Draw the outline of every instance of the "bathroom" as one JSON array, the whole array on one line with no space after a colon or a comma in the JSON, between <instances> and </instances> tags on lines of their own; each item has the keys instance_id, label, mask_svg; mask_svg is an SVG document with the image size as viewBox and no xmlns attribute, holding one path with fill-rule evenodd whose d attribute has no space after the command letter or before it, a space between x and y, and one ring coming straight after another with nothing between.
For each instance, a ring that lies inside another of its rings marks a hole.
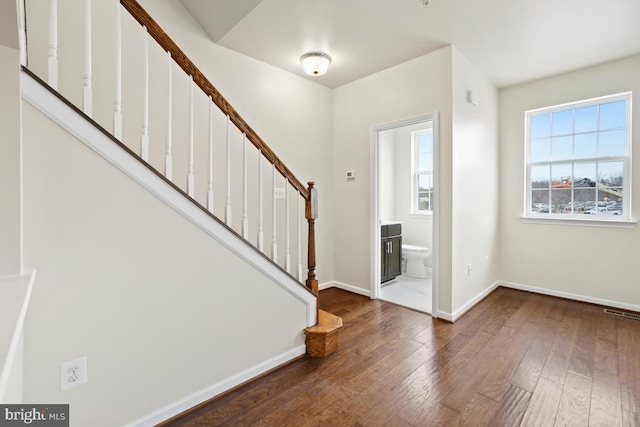
<instances>
[{"instance_id":1,"label":"bathroom","mask_svg":"<svg viewBox=\"0 0 640 427\"><path fill-rule=\"evenodd\" d=\"M434 140L434 120L430 119L396 126L377 131L377 144L379 165L378 175L379 179L378 192L382 244L381 263L381 280L378 297L384 300L430 314L432 310L432 298L433 276L432 262L434 209L436 205L434 181L434 149L438 139ZM401 265L400 271L385 273L387 263L392 271L393 263L399 261ZM402 247L401 256L394 249L394 244ZM388 261L389 257L395 257L397 261Z\"/></svg>"}]
</instances>

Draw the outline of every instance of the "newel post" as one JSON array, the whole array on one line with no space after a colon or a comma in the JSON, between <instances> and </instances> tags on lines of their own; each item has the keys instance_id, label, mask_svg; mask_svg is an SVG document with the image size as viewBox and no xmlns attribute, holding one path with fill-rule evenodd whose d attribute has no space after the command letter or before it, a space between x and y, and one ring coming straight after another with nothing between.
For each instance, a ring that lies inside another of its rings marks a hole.
<instances>
[{"instance_id":1,"label":"newel post","mask_svg":"<svg viewBox=\"0 0 640 427\"><path fill-rule=\"evenodd\" d=\"M314 186L314 182L309 182L308 185L309 197L305 202L305 214L308 224L308 276L306 281L306 285L317 297L319 296L318 283L315 272L316 266L315 239L315 221L318 217L317 194L317 190Z\"/></svg>"}]
</instances>

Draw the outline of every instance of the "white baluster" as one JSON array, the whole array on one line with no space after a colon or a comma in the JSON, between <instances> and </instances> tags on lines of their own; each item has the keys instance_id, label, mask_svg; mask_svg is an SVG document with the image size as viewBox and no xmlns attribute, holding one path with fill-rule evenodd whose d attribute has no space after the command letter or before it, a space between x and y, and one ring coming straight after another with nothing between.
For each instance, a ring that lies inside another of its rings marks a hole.
<instances>
[{"instance_id":1,"label":"white baluster","mask_svg":"<svg viewBox=\"0 0 640 427\"><path fill-rule=\"evenodd\" d=\"M263 220L263 185L262 162L262 153L259 149L258 156L258 229L257 246L260 251L264 251L264 243Z\"/></svg>"},{"instance_id":2,"label":"white baluster","mask_svg":"<svg viewBox=\"0 0 640 427\"><path fill-rule=\"evenodd\" d=\"M142 70L142 115L141 142L140 155L143 160L148 162L149 152L149 131L148 127L149 123L149 74L148 51L148 43L147 30L146 26L143 26L143 46L142 59L143 63Z\"/></svg>"},{"instance_id":3,"label":"white baluster","mask_svg":"<svg viewBox=\"0 0 640 427\"><path fill-rule=\"evenodd\" d=\"M277 209L276 202L276 172L275 163L272 166L272 234L272 252L271 257L274 262L277 262L277 220L276 213Z\"/></svg>"},{"instance_id":4,"label":"white baluster","mask_svg":"<svg viewBox=\"0 0 640 427\"><path fill-rule=\"evenodd\" d=\"M188 156L187 179L187 193L190 197L194 197L194 188L195 184L194 171L194 106L193 80L193 76L190 76L189 87L189 119L188 130Z\"/></svg>"},{"instance_id":5,"label":"white baluster","mask_svg":"<svg viewBox=\"0 0 640 427\"><path fill-rule=\"evenodd\" d=\"M297 257L298 255L297 264L297 278L301 283L303 279L302 272L302 255L301 232L301 202L302 196L298 191L297 204L297 219L298 217L297 224Z\"/></svg>"},{"instance_id":6,"label":"white baluster","mask_svg":"<svg viewBox=\"0 0 640 427\"><path fill-rule=\"evenodd\" d=\"M114 102L113 125L113 136L120 141L122 138L122 34L121 19L120 0L114 0L115 6L115 87Z\"/></svg>"},{"instance_id":7,"label":"white baluster","mask_svg":"<svg viewBox=\"0 0 640 427\"><path fill-rule=\"evenodd\" d=\"M171 53L167 51L167 99L166 122L165 156L164 163L164 171L165 177L172 182L172 168L173 164L172 153L172 79L172 62Z\"/></svg>"},{"instance_id":8,"label":"white baluster","mask_svg":"<svg viewBox=\"0 0 640 427\"><path fill-rule=\"evenodd\" d=\"M92 62L91 39L91 35L92 31L91 26L91 0L85 0L85 6L84 51L84 65L83 88L83 110L86 115L90 117L92 116Z\"/></svg>"},{"instance_id":9,"label":"white baluster","mask_svg":"<svg viewBox=\"0 0 640 427\"><path fill-rule=\"evenodd\" d=\"M25 11L25 4L24 0L20 0L18 3L18 21L20 57L20 65L27 67L27 55L26 34Z\"/></svg>"},{"instance_id":10,"label":"white baluster","mask_svg":"<svg viewBox=\"0 0 640 427\"><path fill-rule=\"evenodd\" d=\"M289 182L287 178L284 189L285 189L285 271L290 272L291 263L290 254L290 223L289 200Z\"/></svg>"},{"instance_id":11,"label":"white baluster","mask_svg":"<svg viewBox=\"0 0 640 427\"><path fill-rule=\"evenodd\" d=\"M208 149L209 153L208 158L208 180L207 203L207 209L213 213L214 205L213 169L214 167L213 156L213 145L214 139L213 116L214 118L213 111L214 106L211 95L209 98L209 107L208 130Z\"/></svg>"},{"instance_id":12,"label":"white baluster","mask_svg":"<svg viewBox=\"0 0 640 427\"><path fill-rule=\"evenodd\" d=\"M226 127L226 191L225 214L225 222L230 228L232 225L232 217L231 194L231 154L230 131L230 118L227 114Z\"/></svg>"},{"instance_id":13,"label":"white baluster","mask_svg":"<svg viewBox=\"0 0 640 427\"><path fill-rule=\"evenodd\" d=\"M248 203L247 196L247 134L245 133L242 138L242 235L245 239L249 239L249 220L247 216L247 207Z\"/></svg>"},{"instance_id":14,"label":"white baluster","mask_svg":"<svg viewBox=\"0 0 640 427\"><path fill-rule=\"evenodd\" d=\"M49 10L48 59L48 83L53 89L57 89L58 85L58 61L57 54L58 34L57 4L57 0L50 0L49 5L50 9Z\"/></svg>"}]
</instances>

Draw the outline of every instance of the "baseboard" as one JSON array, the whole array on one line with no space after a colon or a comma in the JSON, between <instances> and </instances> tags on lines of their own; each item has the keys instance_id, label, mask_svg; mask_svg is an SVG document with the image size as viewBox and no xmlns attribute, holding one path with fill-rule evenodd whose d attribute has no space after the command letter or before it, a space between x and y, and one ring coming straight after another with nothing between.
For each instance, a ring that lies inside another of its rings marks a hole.
<instances>
[{"instance_id":1,"label":"baseboard","mask_svg":"<svg viewBox=\"0 0 640 427\"><path fill-rule=\"evenodd\" d=\"M502 287L526 291L539 294L559 297L589 303L632 311L640 312L640 305L631 304L599 298L565 292L523 284L498 280L474 297L453 313L444 311L438 311L438 318L451 322L455 322L468 311L497 288ZM336 281L329 281L320 285L320 290L334 287L367 296L371 296L369 291Z\"/></svg>"},{"instance_id":2,"label":"baseboard","mask_svg":"<svg viewBox=\"0 0 640 427\"><path fill-rule=\"evenodd\" d=\"M453 316L450 312L440 311L439 309L438 313L438 317L439 319L447 321L453 323Z\"/></svg>"},{"instance_id":3,"label":"baseboard","mask_svg":"<svg viewBox=\"0 0 640 427\"><path fill-rule=\"evenodd\" d=\"M327 281L329 282L320 283L318 289L321 290L327 289L335 286L333 281Z\"/></svg>"},{"instance_id":4,"label":"baseboard","mask_svg":"<svg viewBox=\"0 0 640 427\"><path fill-rule=\"evenodd\" d=\"M454 311L450 321L454 322L460 318L463 315L491 293L500 285L501 281L496 281L491 285L487 288L478 294L458 309Z\"/></svg>"},{"instance_id":5,"label":"baseboard","mask_svg":"<svg viewBox=\"0 0 640 427\"><path fill-rule=\"evenodd\" d=\"M355 286L340 282L336 281L328 281L330 282L325 282L319 285L319 290L322 290L334 287L348 291L354 293L362 295L369 297L371 296L370 290L360 288Z\"/></svg>"},{"instance_id":6,"label":"baseboard","mask_svg":"<svg viewBox=\"0 0 640 427\"><path fill-rule=\"evenodd\" d=\"M173 417L179 414L238 386L256 377L282 365L296 358L305 354L307 346L303 345L295 348L259 364L199 391L171 404L165 406L152 413L140 418L125 425L125 427L151 427L168 420Z\"/></svg>"},{"instance_id":7,"label":"baseboard","mask_svg":"<svg viewBox=\"0 0 640 427\"><path fill-rule=\"evenodd\" d=\"M499 286L513 289L526 291L539 294L564 298L584 302L622 309L638 312L640 312L640 305L636 305L599 298L576 294L538 287L511 282L499 281Z\"/></svg>"}]
</instances>

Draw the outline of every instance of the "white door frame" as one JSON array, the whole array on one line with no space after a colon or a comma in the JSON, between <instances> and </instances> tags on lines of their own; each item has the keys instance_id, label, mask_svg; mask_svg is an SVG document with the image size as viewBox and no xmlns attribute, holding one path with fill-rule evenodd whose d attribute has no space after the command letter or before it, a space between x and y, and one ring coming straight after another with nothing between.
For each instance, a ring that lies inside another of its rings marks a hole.
<instances>
[{"instance_id":1,"label":"white door frame","mask_svg":"<svg viewBox=\"0 0 640 427\"><path fill-rule=\"evenodd\" d=\"M439 157L440 147L439 112L431 113L388 123L372 126L370 131L371 149L371 181L372 185L371 204L371 247L370 258L371 272L370 276L372 281L370 286L372 299L378 299L380 292L380 261L380 245L374 242L380 242L381 236L380 226L381 222L380 215L380 153L379 132L424 122L432 121L433 127L433 140L434 146L433 157L434 202L435 206L432 219L433 235L432 250L432 317L438 317L439 250L439 225L440 221L439 182Z\"/></svg>"}]
</instances>

